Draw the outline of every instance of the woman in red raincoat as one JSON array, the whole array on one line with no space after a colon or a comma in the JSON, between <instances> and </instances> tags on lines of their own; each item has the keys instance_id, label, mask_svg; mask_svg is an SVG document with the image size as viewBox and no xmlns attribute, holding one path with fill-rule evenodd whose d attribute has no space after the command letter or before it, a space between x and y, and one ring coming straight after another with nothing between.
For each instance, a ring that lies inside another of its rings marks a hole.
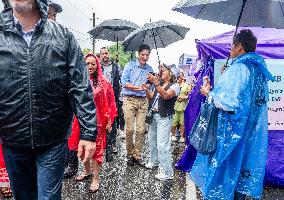
<instances>
[{"instance_id":1,"label":"woman in red raincoat","mask_svg":"<svg viewBox=\"0 0 284 200\"><path fill-rule=\"evenodd\" d=\"M10 183L8 175L5 164L2 151L2 146L0 143L0 189L0 194L5 198L11 198L12 196L12 192L10 187Z\"/></svg>"},{"instance_id":2,"label":"woman in red raincoat","mask_svg":"<svg viewBox=\"0 0 284 200\"><path fill-rule=\"evenodd\" d=\"M96 107L97 127L98 133L96 141L96 150L93 156L92 163L85 164L84 169L81 175L76 178L77 181L81 181L88 177L93 175L93 179L90 188L89 192L97 192L99 188L99 173L103 160L104 151L106 146L106 134L111 131L112 124L114 120L117 115L117 111L113 89L111 83L102 75L102 71L99 60L94 54L87 54L85 58L90 76L91 83L93 90L93 94L94 100ZM78 150L78 147L80 131L78 120L75 118L73 123L71 136L68 141L70 150Z\"/></svg>"}]
</instances>

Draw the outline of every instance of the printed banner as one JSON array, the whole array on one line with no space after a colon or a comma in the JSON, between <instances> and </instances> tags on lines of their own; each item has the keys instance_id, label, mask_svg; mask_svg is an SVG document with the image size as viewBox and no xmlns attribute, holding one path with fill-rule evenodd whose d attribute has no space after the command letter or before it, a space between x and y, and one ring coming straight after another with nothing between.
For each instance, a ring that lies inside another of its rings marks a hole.
<instances>
[{"instance_id":1,"label":"printed banner","mask_svg":"<svg viewBox=\"0 0 284 200\"><path fill-rule=\"evenodd\" d=\"M284 59L267 59L266 62L268 68L271 73L272 73L276 80L275 82L270 81L268 82L269 92L268 113L268 129L271 130L284 130L284 75ZM220 76L221 66L223 66L226 61L227 60L221 59L216 59L215 62L214 70L215 84L216 84Z\"/></svg>"}]
</instances>

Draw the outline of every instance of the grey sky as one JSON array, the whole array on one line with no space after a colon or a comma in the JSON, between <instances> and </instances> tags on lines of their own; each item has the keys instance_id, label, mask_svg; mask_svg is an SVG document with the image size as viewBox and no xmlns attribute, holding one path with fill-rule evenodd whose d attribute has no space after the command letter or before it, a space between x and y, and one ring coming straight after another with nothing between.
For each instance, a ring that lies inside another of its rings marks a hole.
<instances>
[{"instance_id":1,"label":"grey sky","mask_svg":"<svg viewBox=\"0 0 284 200\"><path fill-rule=\"evenodd\" d=\"M201 20L197 20L183 14L170 10L179 0L101 0L54 0L55 2L60 4L63 8L63 13L58 14L58 22L72 28L71 31L73 31L75 36L78 40L82 48L91 48L91 41L87 33L92 27L92 13L96 12L96 25L104 20L116 18L132 21L140 26L150 21L150 19L153 21L164 20L181 24L192 29L187 34L185 39L168 46L164 49L159 49L161 61L169 64L173 63L178 64L178 58L184 53L194 55L196 56L195 39L204 39L233 29L232 26L225 25ZM111 45L113 43L100 40L96 42L96 51L103 46ZM157 65L157 59L156 52L153 51L150 58L150 64Z\"/></svg>"}]
</instances>

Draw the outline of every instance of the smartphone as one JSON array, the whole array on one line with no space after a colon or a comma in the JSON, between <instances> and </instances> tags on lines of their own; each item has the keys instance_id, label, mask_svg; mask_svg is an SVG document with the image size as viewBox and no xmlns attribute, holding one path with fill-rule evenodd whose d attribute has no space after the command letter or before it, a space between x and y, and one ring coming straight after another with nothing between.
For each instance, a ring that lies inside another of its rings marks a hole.
<instances>
[{"instance_id":1,"label":"smartphone","mask_svg":"<svg viewBox=\"0 0 284 200\"><path fill-rule=\"evenodd\" d=\"M153 72L149 72L149 74L150 74L154 76L155 76L157 75ZM148 80L147 79L146 84L151 84L149 85L153 84Z\"/></svg>"}]
</instances>

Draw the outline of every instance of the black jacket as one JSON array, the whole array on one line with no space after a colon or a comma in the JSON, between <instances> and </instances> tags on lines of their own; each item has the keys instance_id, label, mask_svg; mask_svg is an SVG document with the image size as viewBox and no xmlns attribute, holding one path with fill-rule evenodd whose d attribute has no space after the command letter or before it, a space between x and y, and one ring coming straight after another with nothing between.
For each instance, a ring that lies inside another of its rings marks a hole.
<instances>
[{"instance_id":1,"label":"black jacket","mask_svg":"<svg viewBox=\"0 0 284 200\"><path fill-rule=\"evenodd\" d=\"M82 52L73 35L68 30L57 23L47 19L47 7L46 0L37 0L42 16L42 23L36 29L29 48L21 34L20 30L16 27L11 10L7 10L0 14L0 135L4 144L18 147L33 148L52 145L59 143L67 139L68 135L68 130L74 112L80 122L81 133L80 138L90 141L95 141L97 133L96 126L96 112L91 88Z\"/></svg>"},{"instance_id":2,"label":"black jacket","mask_svg":"<svg viewBox=\"0 0 284 200\"><path fill-rule=\"evenodd\" d=\"M120 68L117 63L111 61L111 64L110 65L112 66L111 75L113 82L112 80L112 85L114 92L115 100L118 105L120 94L121 89L120 80ZM103 71L106 66L101 63L102 69Z\"/></svg>"}]
</instances>

